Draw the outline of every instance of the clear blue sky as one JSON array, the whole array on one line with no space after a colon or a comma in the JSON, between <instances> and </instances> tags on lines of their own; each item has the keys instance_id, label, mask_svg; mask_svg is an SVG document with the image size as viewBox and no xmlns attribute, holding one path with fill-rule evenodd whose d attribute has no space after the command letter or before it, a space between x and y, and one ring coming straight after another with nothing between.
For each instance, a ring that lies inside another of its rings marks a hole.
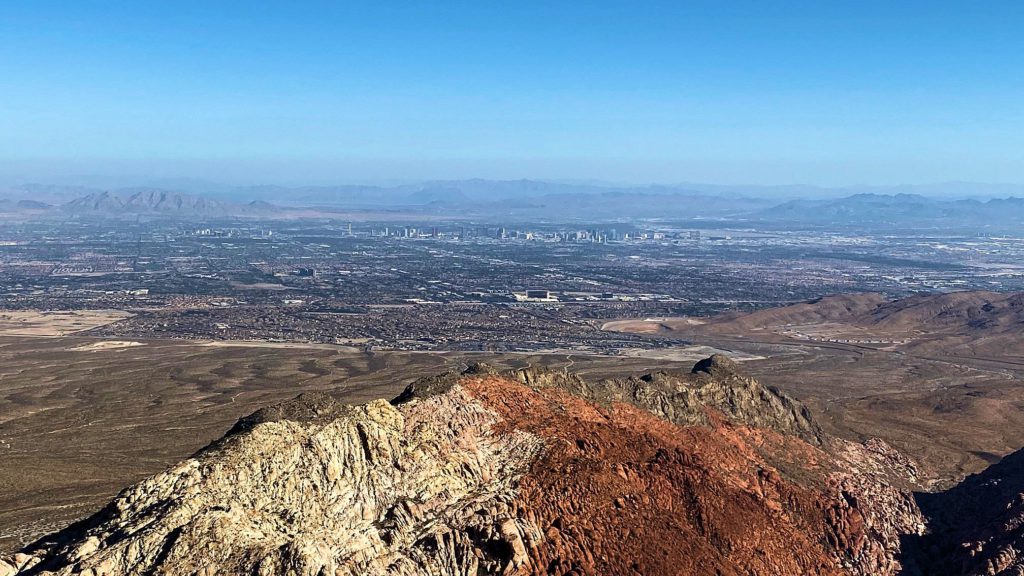
<instances>
[{"instance_id":1,"label":"clear blue sky","mask_svg":"<svg viewBox=\"0 0 1024 576\"><path fill-rule=\"evenodd\" d=\"M87 1L6 0L0 3L0 173L45 180L45 175L124 173L247 181L353 181L459 177L590 179L637 182L810 183L918 183L956 179L1024 183L1024 1L944 1L556 2L366 2Z\"/></svg>"}]
</instances>

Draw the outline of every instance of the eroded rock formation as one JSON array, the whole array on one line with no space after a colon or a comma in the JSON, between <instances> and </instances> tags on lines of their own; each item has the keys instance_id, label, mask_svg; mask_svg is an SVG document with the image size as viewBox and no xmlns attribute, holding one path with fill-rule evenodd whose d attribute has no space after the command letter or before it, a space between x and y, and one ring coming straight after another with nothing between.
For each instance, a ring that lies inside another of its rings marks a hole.
<instances>
[{"instance_id":1,"label":"eroded rock formation","mask_svg":"<svg viewBox=\"0 0 1024 576\"><path fill-rule=\"evenodd\" d=\"M533 368L514 371L510 374L523 383L535 386L557 386L599 403L628 403L682 426L706 425L723 416L731 422L766 428L796 435L813 444L821 443L821 432L804 406L776 389L763 386L754 379L741 374L735 362L722 355L717 354L698 362L689 373L656 371L641 376L622 379L609 379L588 383L576 375Z\"/></svg>"},{"instance_id":2,"label":"eroded rock formation","mask_svg":"<svg viewBox=\"0 0 1024 576\"><path fill-rule=\"evenodd\" d=\"M559 574L831 574L886 575L898 571L901 539L923 532L923 520L909 491L914 467L881 443L861 445L824 437L801 404L740 374L733 362L715 356L699 363L690 374L655 373L635 378L589 383L575 375L529 369L500 375L485 365L416 382L394 401L347 407L324 395L307 395L245 417L223 438L187 460L128 489L97 514L33 544L17 555L0 561L0 574L119 575L168 574L396 575Z\"/></svg>"}]
</instances>

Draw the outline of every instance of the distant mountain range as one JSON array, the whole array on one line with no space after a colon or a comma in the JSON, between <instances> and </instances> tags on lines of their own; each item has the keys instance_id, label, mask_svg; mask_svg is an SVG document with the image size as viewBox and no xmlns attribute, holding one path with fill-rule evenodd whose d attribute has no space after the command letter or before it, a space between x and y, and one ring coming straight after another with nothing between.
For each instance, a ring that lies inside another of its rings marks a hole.
<instances>
[{"instance_id":1,"label":"distant mountain range","mask_svg":"<svg viewBox=\"0 0 1024 576\"><path fill-rule=\"evenodd\" d=\"M134 191L128 190L117 193L106 191L87 195L64 204L61 209L70 212L100 211L114 213L164 213L187 214L226 214L240 207L209 198L162 190L145 190Z\"/></svg>"},{"instance_id":2,"label":"distant mountain range","mask_svg":"<svg viewBox=\"0 0 1024 576\"><path fill-rule=\"evenodd\" d=\"M84 195L58 205L32 200L0 199L0 212L13 212L28 215L36 214L61 216L74 215L105 217L115 217L135 215L159 215L171 217L266 216L282 213L285 209L263 201L253 201L245 204L230 202L168 190L150 189L124 189L116 191L90 191Z\"/></svg>"},{"instance_id":3,"label":"distant mountain range","mask_svg":"<svg viewBox=\"0 0 1024 576\"><path fill-rule=\"evenodd\" d=\"M16 200L4 198L0 198L0 212L27 212L47 210L53 206L43 202L24 199Z\"/></svg>"},{"instance_id":4,"label":"distant mountain range","mask_svg":"<svg viewBox=\"0 0 1024 576\"><path fill-rule=\"evenodd\" d=\"M260 186L233 189L230 194L197 195L179 191L153 188L102 190L75 187L63 190L59 187L33 185L7 190L8 202L0 205L0 211L29 213L41 211L56 215L111 216L157 215L166 217L271 216L292 209L309 208L326 217L340 210L400 209L404 211L529 220L562 219L596 220L634 218L669 218L736 217L775 205L772 200L734 195L705 194L681 188L658 186L638 188L618 188L560 184L530 180L508 181L467 180L437 182L393 187L351 186L296 187ZM31 207L17 203L16 199L38 196L52 200L52 205Z\"/></svg>"},{"instance_id":5,"label":"distant mountain range","mask_svg":"<svg viewBox=\"0 0 1024 576\"><path fill-rule=\"evenodd\" d=\"M889 193L867 192L835 197L831 195L846 189L824 189L809 187L740 187L693 185L632 187L558 183L533 180L498 181L475 179L430 182L386 187L357 185L286 187L269 185L213 190L205 194L165 188L123 188L111 190L32 184L0 190L0 213L30 216L64 216L119 217L145 215L165 217L258 217L316 215L327 217L342 210L350 219L352 210L392 210L511 221L606 221L632 219L692 220L705 219L784 226L931 227L1001 230L1024 225L1024 195L989 199L955 198L956 191L969 191L970 185L955 183L939 188L947 195L940 197L905 192ZM975 191L1014 192L1018 187L980 185ZM919 189L911 186L884 190Z\"/></svg>"},{"instance_id":6,"label":"distant mountain range","mask_svg":"<svg viewBox=\"0 0 1024 576\"><path fill-rule=\"evenodd\" d=\"M759 212L755 216L760 220L823 224L863 224L920 225L924 224L985 226L994 224L1009 225L1024 223L1024 198L1013 197L983 201L974 199L952 200L943 200L912 194L883 195L879 194L857 194L843 198L826 200L801 199L789 201Z\"/></svg>"}]
</instances>

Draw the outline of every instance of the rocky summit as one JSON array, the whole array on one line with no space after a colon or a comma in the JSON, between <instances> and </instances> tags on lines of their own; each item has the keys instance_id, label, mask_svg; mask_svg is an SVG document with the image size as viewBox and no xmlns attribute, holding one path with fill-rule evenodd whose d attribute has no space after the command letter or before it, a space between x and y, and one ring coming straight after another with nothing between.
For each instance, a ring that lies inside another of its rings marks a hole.
<instances>
[{"instance_id":1,"label":"rocky summit","mask_svg":"<svg viewBox=\"0 0 1024 576\"><path fill-rule=\"evenodd\" d=\"M666 574L883 575L900 573L906 541L921 550L927 522L913 495L917 473L912 463L879 440L857 443L824 436L801 403L742 374L733 362L718 356L699 362L690 373L654 372L633 378L591 382L570 373L531 369L501 373L482 365L414 382L397 399L349 407L326 395L308 394L241 419L224 437L182 462L123 491L101 511L0 561L0 575L69 575L230 574L291 575Z\"/></svg>"}]
</instances>

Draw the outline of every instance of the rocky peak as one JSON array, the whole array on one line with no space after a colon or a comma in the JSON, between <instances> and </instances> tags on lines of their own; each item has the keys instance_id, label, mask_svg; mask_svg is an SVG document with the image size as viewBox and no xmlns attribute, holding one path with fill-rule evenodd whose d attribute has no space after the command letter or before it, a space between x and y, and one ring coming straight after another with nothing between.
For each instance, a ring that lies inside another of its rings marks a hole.
<instances>
[{"instance_id":1,"label":"rocky peak","mask_svg":"<svg viewBox=\"0 0 1024 576\"><path fill-rule=\"evenodd\" d=\"M754 379L742 375L738 364L724 355L716 354L695 364L690 373L655 371L636 377L588 382L576 374L534 367L507 372L508 376L527 385L558 387L600 403L625 402L651 412L674 423L684 425L710 425L717 415L737 424L768 428L798 436L816 445L822 441L821 431L804 405L773 387L765 387Z\"/></svg>"},{"instance_id":2,"label":"rocky peak","mask_svg":"<svg viewBox=\"0 0 1024 576\"><path fill-rule=\"evenodd\" d=\"M187 574L465 576L484 574L667 574L892 575L898 567L899 537L917 530L919 519L912 499L873 471L876 451L843 443L855 457L826 451L780 395L713 362L698 374L656 372L640 377L588 383L575 374L531 368L500 374L482 365L415 381L392 404L382 400L347 407L324 394L306 394L242 418L224 438L188 459L123 491L103 510L0 561L0 575L77 576ZM749 412L757 408L777 427L758 427ZM776 463L783 460L800 473L781 473Z\"/></svg>"},{"instance_id":3,"label":"rocky peak","mask_svg":"<svg viewBox=\"0 0 1024 576\"><path fill-rule=\"evenodd\" d=\"M698 361L694 366L691 372L694 374L699 374L703 373L713 377L725 378L739 374L739 366L733 360L722 354L714 354L708 358Z\"/></svg>"},{"instance_id":4,"label":"rocky peak","mask_svg":"<svg viewBox=\"0 0 1024 576\"><path fill-rule=\"evenodd\" d=\"M545 367L529 366L531 367L507 371L504 375L512 379L532 387L558 387L574 393L585 393L589 386L580 376L563 370L553 370Z\"/></svg>"},{"instance_id":5,"label":"rocky peak","mask_svg":"<svg viewBox=\"0 0 1024 576\"><path fill-rule=\"evenodd\" d=\"M524 474L542 446L539 439L523 433L492 435L495 417L456 388L446 393L412 400L399 409L382 400L359 406L343 406L320 395L307 395L262 410L242 420L233 433L191 458L126 490L97 515L38 542L0 566L0 574L106 575L165 574L351 575L376 574L459 574L496 573L516 566L525 528L509 509L515 479Z\"/></svg>"},{"instance_id":6,"label":"rocky peak","mask_svg":"<svg viewBox=\"0 0 1024 576\"><path fill-rule=\"evenodd\" d=\"M339 402L329 395L322 392L305 392L293 399L273 405L262 408L252 414L240 419L227 434L231 435L249 430L260 424L285 420L300 423L326 423L336 419L349 411L350 407Z\"/></svg>"}]
</instances>

